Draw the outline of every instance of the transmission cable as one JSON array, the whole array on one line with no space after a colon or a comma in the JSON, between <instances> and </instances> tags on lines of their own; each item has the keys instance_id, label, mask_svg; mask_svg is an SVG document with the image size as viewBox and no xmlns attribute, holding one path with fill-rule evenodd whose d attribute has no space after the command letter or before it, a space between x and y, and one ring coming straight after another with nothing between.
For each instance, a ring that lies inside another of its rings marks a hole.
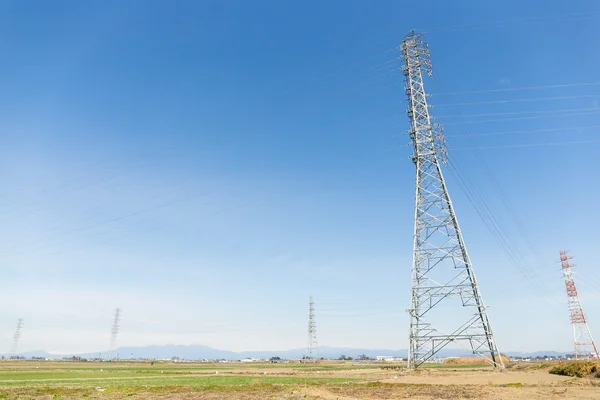
<instances>
[{"instance_id":1,"label":"transmission cable","mask_svg":"<svg viewBox=\"0 0 600 400\"><path fill-rule=\"evenodd\" d=\"M600 113L600 109L596 109L595 111L591 111L578 113L568 113L558 114L542 115L527 117L508 118L494 119L481 120L471 121L461 121L455 118L453 122L444 123L447 125L450 124L462 124L460 125L469 124L485 123L494 122L501 122L523 120L543 119L547 118L570 117L574 116L589 115Z\"/></svg>"},{"instance_id":2,"label":"transmission cable","mask_svg":"<svg viewBox=\"0 0 600 400\"><path fill-rule=\"evenodd\" d=\"M549 85L537 86L533 86L510 88L489 89L483 90L477 90L456 92L436 93L431 94L430 96L434 97L454 95L480 94L487 93L506 92L513 91L536 90L573 87L578 87L593 86L600 85L600 82L588 82L586 83L562 84Z\"/></svg>"},{"instance_id":3,"label":"transmission cable","mask_svg":"<svg viewBox=\"0 0 600 400\"><path fill-rule=\"evenodd\" d=\"M493 104L502 104L513 103L526 102L545 101L558 100L569 99L592 98L600 98L600 94L589 94L585 95L567 96L544 97L521 99L498 100L488 101L469 102L461 103L454 103L436 104L435 107L445 107L468 106L474 105Z\"/></svg>"},{"instance_id":4,"label":"transmission cable","mask_svg":"<svg viewBox=\"0 0 600 400\"><path fill-rule=\"evenodd\" d=\"M472 30L503 27L523 23L527 24L546 23L568 20L593 19L598 18L600 15L595 15L589 12L577 12L577 13L554 15L556 16L533 17L517 18L508 20L494 21L490 21L482 23L472 24L452 25L448 26L436 27L425 29L419 29L419 31L426 33L438 33L448 31Z\"/></svg>"},{"instance_id":5,"label":"transmission cable","mask_svg":"<svg viewBox=\"0 0 600 400\"><path fill-rule=\"evenodd\" d=\"M469 136L473 137L484 136L507 135L517 135L535 133L551 132L572 131L594 129L600 128L600 125L595 125L593 126L583 126L563 128L552 128L546 129L526 130L514 131L494 132L488 133L470 134ZM444 135L447 137L465 137L465 135L461 134L459 135Z\"/></svg>"},{"instance_id":6,"label":"transmission cable","mask_svg":"<svg viewBox=\"0 0 600 400\"><path fill-rule=\"evenodd\" d=\"M515 243L510 244L512 236L508 234L497 214L491 211L488 200L486 200L487 195L482 186L478 186L476 191L473 186L465 179L469 177L469 173L465 170L461 170L456 164L452 155L448 161L452 166L450 170L456 174L457 181L462 182L463 193L472 199L470 201L496 240L501 246L508 257L530 285L536 289L542 296L547 297L547 294L535 273L526 258L521 252ZM500 185L481 154L476 152L476 158L479 163L481 168L469 168L469 170L483 170L487 176L501 201L511 216L515 225L522 236L526 237L526 233L523 232L523 226L511 206L508 200L502 191ZM437 85L441 85L434 70L433 78ZM531 249L531 242L526 240ZM463 135L468 136L463 130ZM454 107L454 104L448 105ZM462 126L459 126L462 131Z\"/></svg>"},{"instance_id":7,"label":"transmission cable","mask_svg":"<svg viewBox=\"0 0 600 400\"><path fill-rule=\"evenodd\" d=\"M593 111L600 112L600 107L596 107L594 108L563 109L538 110L526 111L509 112L491 113L485 113L463 114L456 116L451 114L447 115L436 115L435 118L459 118L472 117L489 116L512 115L540 114L566 113L588 111Z\"/></svg>"},{"instance_id":8,"label":"transmission cable","mask_svg":"<svg viewBox=\"0 0 600 400\"><path fill-rule=\"evenodd\" d=\"M448 150L455 151L479 150L498 149L521 148L530 147L538 147L557 146L570 145L587 144L591 144L600 143L600 140L589 140L587 141L582 141L560 142L541 143L525 144L506 145L488 146L482 146L459 148L453 148Z\"/></svg>"}]
</instances>

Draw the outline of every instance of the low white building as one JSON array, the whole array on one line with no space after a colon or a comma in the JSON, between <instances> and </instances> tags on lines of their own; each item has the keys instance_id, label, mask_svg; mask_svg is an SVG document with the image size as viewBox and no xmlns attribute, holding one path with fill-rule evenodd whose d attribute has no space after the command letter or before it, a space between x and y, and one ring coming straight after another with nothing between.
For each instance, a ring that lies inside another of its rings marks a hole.
<instances>
[{"instance_id":1,"label":"low white building","mask_svg":"<svg viewBox=\"0 0 600 400\"><path fill-rule=\"evenodd\" d=\"M387 356L377 356L376 359L378 361L388 361L386 362L395 361L402 361L403 359L399 357Z\"/></svg>"}]
</instances>

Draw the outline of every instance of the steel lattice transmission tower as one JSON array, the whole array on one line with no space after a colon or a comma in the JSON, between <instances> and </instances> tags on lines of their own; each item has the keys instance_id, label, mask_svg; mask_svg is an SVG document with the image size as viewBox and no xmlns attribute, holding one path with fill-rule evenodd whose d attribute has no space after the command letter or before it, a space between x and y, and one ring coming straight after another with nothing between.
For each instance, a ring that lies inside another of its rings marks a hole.
<instances>
[{"instance_id":1,"label":"steel lattice transmission tower","mask_svg":"<svg viewBox=\"0 0 600 400\"><path fill-rule=\"evenodd\" d=\"M112 361L113 357L113 353L116 348L116 342L120 327L121 309L117 307L114 312L114 316L113 323L111 331L110 343L108 355L108 359Z\"/></svg>"},{"instance_id":2,"label":"steel lattice transmission tower","mask_svg":"<svg viewBox=\"0 0 600 400\"><path fill-rule=\"evenodd\" d=\"M23 318L19 318L17 321L16 329L13 338L13 342L11 350L11 355L15 358L18 354L18 347L19 341L21 337L21 331L23 326L23 322L24 322Z\"/></svg>"},{"instance_id":3,"label":"steel lattice transmission tower","mask_svg":"<svg viewBox=\"0 0 600 400\"><path fill-rule=\"evenodd\" d=\"M560 251L560 258L567 292L570 315L574 333L574 346L576 358L591 358L600 359L600 357L589 328L579 299L578 294L573 277L572 267L576 266L568 261L574 257L567 255L568 251Z\"/></svg>"},{"instance_id":4,"label":"steel lattice transmission tower","mask_svg":"<svg viewBox=\"0 0 600 400\"><path fill-rule=\"evenodd\" d=\"M408 114L411 126L408 132L413 142L414 153L412 159L416 166L416 189L413 260L412 273L412 299L410 309L409 368L414 368L431 359L441 350L450 344L458 345L484 358L495 367L503 367L496 345L487 314L442 173L440 163L447 164L447 154L443 132L440 125L432 123L423 82L423 73L433 76L428 46L414 30L405 37L400 47L402 55L408 102Z\"/></svg>"},{"instance_id":5,"label":"steel lattice transmission tower","mask_svg":"<svg viewBox=\"0 0 600 400\"><path fill-rule=\"evenodd\" d=\"M308 335L307 358L311 360L316 360L318 357L318 347L316 331L316 327L314 307L314 301L313 296L310 296L309 305Z\"/></svg>"}]
</instances>

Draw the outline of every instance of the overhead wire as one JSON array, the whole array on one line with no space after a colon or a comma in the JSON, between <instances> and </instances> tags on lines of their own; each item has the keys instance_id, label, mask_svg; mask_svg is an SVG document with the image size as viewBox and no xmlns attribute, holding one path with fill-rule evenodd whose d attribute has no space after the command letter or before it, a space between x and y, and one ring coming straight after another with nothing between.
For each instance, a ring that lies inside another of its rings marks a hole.
<instances>
[{"instance_id":1,"label":"overhead wire","mask_svg":"<svg viewBox=\"0 0 600 400\"><path fill-rule=\"evenodd\" d=\"M137 236L151 232L163 230L180 224L186 221L189 221L189 216L180 212L181 216L173 221L162 225L151 227L145 229L137 230L133 233L126 235L121 235L103 240L76 247L74 250L80 251L80 250L94 246L100 246L119 241L129 237L134 234ZM208 216L213 216L224 212L242 208L248 205L248 203L244 203L239 205L227 207L208 213ZM46 256L52 256L66 253L65 249L46 254ZM154 219L152 218L148 218L137 223L135 226L143 225L145 223ZM98 235L85 236L84 241Z\"/></svg>"},{"instance_id":2,"label":"overhead wire","mask_svg":"<svg viewBox=\"0 0 600 400\"><path fill-rule=\"evenodd\" d=\"M486 226L507 257L520 273L525 280L527 284L543 296L545 296L545 291L540 283L527 268L528 264L523 254L511 243L510 236L504 227L504 223L496 213L492 211L489 203L482 194L481 186L479 186L479 192L474 188L475 186L469 182L471 178L465 169L461 169L455 162L451 155L448 164L449 170L456 180L467 199Z\"/></svg>"},{"instance_id":3,"label":"overhead wire","mask_svg":"<svg viewBox=\"0 0 600 400\"><path fill-rule=\"evenodd\" d=\"M139 215L149 212L168 207L169 206L203 196L210 194L208 193L203 193L189 198L184 198L166 202L146 208L125 214L124 214L101 221L92 225L76 228L63 233L62 236L70 236L96 228L100 226L117 222ZM31 248L14 249L12 252L2 254L3 257L15 255L25 252L29 252L64 244L72 241L74 239L61 240L63 241L38 246ZM50 239L54 237L53 235L49 235L41 239Z\"/></svg>"},{"instance_id":4,"label":"overhead wire","mask_svg":"<svg viewBox=\"0 0 600 400\"><path fill-rule=\"evenodd\" d=\"M45 193L52 193L56 192L62 195L69 192L74 192L82 188L95 187L96 185L105 183L126 175L134 171L138 171L160 163L160 159L157 158L152 160L138 162L123 166L116 169L105 169L95 173L87 177L88 179L82 181L75 185L70 184L78 180L71 180L66 183L60 184L52 188L48 188L35 192L37 200L33 201L23 202L13 201L5 204L5 206L18 206L4 210L4 213L13 213L16 211L22 210L32 205L36 205L39 201L39 196ZM49 207L47 203L28 210L30 212L43 210ZM106 174L103 172L109 172Z\"/></svg>"},{"instance_id":5,"label":"overhead wire","mask_svg":"<svg viewBox=\"0 0 600 400\"><path fill-rule=\"evenodd\" d=\"M469 30L474 30L490 28L497 28L521 24L525 24L529 25L534 24L539 24L564 21L569 20L588 20L600 18L600 14L595 15L591 12L575 12L577 13L554 15L556 16L539 16L519 18L515 18L506 20L494 21L489 21L481 23L473 24L451 25L447 26L419 29L417 30L429 34L434 33L453 32Z\"/></svg>"},{"instance_id":6,"label":"overhead wire","mask_svg":"<svg viewBox=\"0 0 600 400\"><path fill-rule=\"evenodd\" d=\"M308 85L312 85L316 83L325 79L330 78L343 72L357 67L359 65L366 60L373 59L389 53L396 50L396 46L385 50L374 55L369 55L365 57L362 57L357 60L342 67L329 72L318 76L311 79L307 82L302 83L298 83L294 85L287 88L284 92L289 92L299 88L300 87Z\"/></svg>"},{"instance_id":7,"label":"overhead wire","mask_svg":"<svg viewBox=\"0 0 600 400\"><path fill-rule=\"evenodd\" d=\"M592 129L599 129L600 125L595 125L591 126L581 126L562 128L534 129L536 130L522 130L514 131L494 132L486 133L470 134L469 136L473 137L484 136L507 135L516 135L536 133L556 132L571 131L585 130ZM464 137L463 133L459 135L451 135L444 135L447 137Z\"/></svg>"},{"instance_id":8,"label":"overhead wire","mask_svg":"<svg viewBox=\"0 0 600 400\"><path fill-rule=\"evenodd\" d=\"M452 148L448 150L455 151L467 151L478 150L501 149L519 148L534 147L561 146L567 145L590 144L600 143L600 140L588 140L586 141L580 141L558 142L543 143L521 144L507 145L485 146L481 146L458 148Z\"/></svg>"},{"instance_id":9,"label":"overhead wire","mask_svg":"<svg viewBox=\"0 0 600 400\"><path fill-rule=\"evenodd\" d=\"M577 280L576 283L577 286L582 285L588 287L596 291L599 291L600 293L600 284L589 279L589 275L588 277L587 275L585 279Z\"/></svg>"},{"instance_id":10,"label":"overhead wire","mask_svg":"<svg viewBox=\"0 0 600 400\"><path fill-rule=\"evenodd\" d=\"M486 89L482 90L472 90L468 91L433 93L429 95L433 97L456 95L461 95L480 94L487 93L506 92L515 91L536 90L553 89L557 88L578 87L593 86L600 85L600 82L588 82L584 83L560 84L547 85L535 86L530 86L511 88Z\"/></svg>"},{"instance_id":11,"label":"overhead wire","mask_svg":"<svg viewBox=\"0 0 600 400\"><path fill-rule=\"evenodd\" d=\"M584 95L564 96L544 97L521 99L498 100L488 101L469 102L459 103L452 103L436 104L435 107L446 107L469 106L475 105L494 104L503 104L525 102L545 101L560 100L569 99L592 98L600 98L600 94L588 94Z\"/></svg>"},{"instance_id":12,"label":"overhead wire","mask_svg":"<svg viewBox=\"0 0 600 400\"><path fill-rule=\"evenodd\" d=\"M492 234L514 266L520 271L527 282L543 296L547 297L546 291L526 258L508 232L502 221L497 214L491 211L489 197L481 184L476 186L472 184L469 171L480 170L484 172L490 181L498 197L510 216L518 231L526 240L527 245L532 249L532 243L524 229L524 227L501 188L500 184L481 154L476 151L476 159L479 164L480 168L469 167L466 171L456 164L452 155L449 156L449 162L450 170L461 185L463 191ZM433 70L433 81L441 87L437 73ZM464 136L469 136L463 131Z\"/></svg>"},{"instance_id":13,"label":"overhead wire","mask_svg":"<svg viewBox=\"0 0 600 400\"><path fill-rule=\"evenodd\" d=\"M446 125L451 124L459 124L463 125L468 124L487 123L492 122L518 121L525 120L544 119L549 118L568 117L586 115L592 115L600 113L600 109L596 109L598 110L593 111L577 113L567 113L559 114L561 113L546 115L542 115L527 117L507 118L495 119L491 119L471 121L461 121L455 118L454 122L449 122L445 123Z\"/></svg>"},{"instance_id":14,"label":"overhead wire","mask_svg":"<svg viewBox=\"0 0 600 400\"><path fill-rule=\"evenodd\" d=\"M593 108L561 109L538 110L524 111L509 112L487 113L462 114L458 116L450 115L436 115L435 117L436 119L443 118L463 118L470 117L489 116L512 115L542 114L550 114L564 112L570 112L593 111L600 112L600 107Z\"/></svg>"},{"instance_id":15,"label":"overhead wire","mask_svg":"<svg viewBox=\"0 0 600 400\"><path fill-rule=\"evenodd\" d=\"M9 248L14 248L15 243L31 237L36 237L38 241L43 241L47 239L50 239L58 235L68 234L74 230L69 228L65 231L60 231L61 225L54 225L48 229L32 232L24 236L17 236L13 235L10 239L0 242L0 255ZM109 215L109 211L104 211L96 212L89 216L78 220L79 223L93 220L105 215ZM75 232L85 231L103 225L103 221L92 223L75 229ZM144 201L149 202L167 197L162 192L152 196L146 197ZM185 187L180 187L175 190L170 190L169 195L184 192ZM117 196L109 202L103 202L104 205L121 201ZM40 233L46 235L40 238L39 237ZM133 216L137 215L137 212L130 215ZM64 217L59 219L64 219Z\"/></svg>"}]
</instances>

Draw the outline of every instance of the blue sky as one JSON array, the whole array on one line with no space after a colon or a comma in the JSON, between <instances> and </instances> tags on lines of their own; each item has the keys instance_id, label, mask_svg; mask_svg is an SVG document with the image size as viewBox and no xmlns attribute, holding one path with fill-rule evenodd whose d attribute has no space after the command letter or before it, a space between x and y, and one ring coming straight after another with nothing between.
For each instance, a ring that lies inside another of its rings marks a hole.
<instances>
[{"instance_id":1,"label":"blue sky","mask_svg":"<svg viewBox=\"0 0 600 400\"><path fill-rule=\"evenodd\" d=\"M368 2L194 1L130 1L126 2L0 1L0 179L0 266L4 274L0 313L0 352L9 351L17 317L26 319L20 349L68 352L97 351L108 347L112 309L123 308L121 345L197 343L232 350L299 348L306 345L308 295L315 295L319 344L371 348L407 348L415 168L409 159L406 105L397 47L410 28L425 31L437 79L426 82L437 121L444 125L453 160L502 221L513 253L526 257L525 274L512 264L467 199L455 177L446 170L448 184L501 351L571 350L572 337L557 252L569 248L577 258L581 297L593 332L600 336L600 286L595 249L600 214L592 208L598 193L598 132L600 85L547 87L598 82L599 8L595 1L573 1L558 6L543 2L428 2L410 7L391 1ZM448 95L468 91L487 92Z\"/></svg>"}]
</instances>

